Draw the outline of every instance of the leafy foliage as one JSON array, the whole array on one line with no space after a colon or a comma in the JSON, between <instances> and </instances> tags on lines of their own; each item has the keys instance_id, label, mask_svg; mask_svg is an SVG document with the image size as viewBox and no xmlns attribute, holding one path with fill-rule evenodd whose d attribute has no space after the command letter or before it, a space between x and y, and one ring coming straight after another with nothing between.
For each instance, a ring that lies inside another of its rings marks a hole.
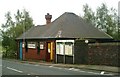
<instances>
[{"instance_id":1,"label":"leafy foliage","mask_svg":"<svg viewBox=\"0 0 120 77\"><path fill-rule=\"evenodd\" d=\"M86 4L87 5L83 5L84 16L82 17L88 22L92 22L93 25L103 31L110 35L115 39L120 39L120 35L118 31L119 31L118 21L117 10L113 8L109 9L107 7L103 2L101 5L101 6L96 9L96 12L93 12L91 8Z\"/></svg>"},{"instance_id":2,"label":"leafy foliage","mask_svg":"<svg viewBox=\"0 0 120 77\"><path fill-rule=\"evenodd\" d=\"M2 32L1 30L2 34L2 46L6 49L5 56L10 57L14 56L15 52L16 54L17 49L17 45L15 39L23 33L33 26L34 26L33 21L34 20L30 17L29 12L28 12L24 9L21 13L19 9L15 15L14 13L14 17L15 21L14 22L11 16L11 13L9 12L8 11L6 15L5 13L6 22L3 24L2 25Z\"/></svg>"},{"instance_id":3,"label":"leafy foliage","mask_svg":"<svg viewBox=\"0 0 120 77\"><path fill-rule=\"evenodd\" d=\"M91 21L93 25L95 25L94 21L95 23L95 13L91 10L93 9L89 8L88 4L87 4L83 5L83 7L84 17L83 17L86 21L90 23Z\"/></svg>"}]
</instances>

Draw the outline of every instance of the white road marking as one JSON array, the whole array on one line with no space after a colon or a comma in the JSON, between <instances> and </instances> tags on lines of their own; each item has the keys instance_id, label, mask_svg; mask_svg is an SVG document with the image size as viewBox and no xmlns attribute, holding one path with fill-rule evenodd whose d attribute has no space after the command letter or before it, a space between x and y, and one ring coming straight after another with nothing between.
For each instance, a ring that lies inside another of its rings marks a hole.
<instances>
[{"instance_id":1,"label":"white road marking","mask_svg":"<svg viewBox=\"0 0 120 77\"><path fill-rule=\"evenodd\" d=\"M81 72L87 72L85 71L78 71Z\"/></svg>"},{"instance_id":2,"label":"white road marking","mask_svg":"<svg viewBox=\"0 0 120 77\"><path fill-rule=\"evenodd\" d=\"M62 69L68 70L70 69L66 68L55 67L51 65L51 66L48 67L51 68Z\"/></svg>"},{"instance_id":3,"label":"white road marking","mask_svg":"<svg viewBox=\"0 0 120 77\"><path fill-rule=\"evenodd\" d=\"M73 71L81 71L78 69L73 69Z\"/></svg>"},{"instance_id":4,"label":"white road marking","mask_svg":"<svg viewBox=\"0 0 120 77\"><path fill-rule=\"evenodd\" d=\"M81 69L70 68L66 70L76 71L81 72L84 72L93 74L102 75L114 75L112 74L105 74L104 70L103 72L102 70L101 73L90 72L79 70Z\"/></svg>"},{"instance_id":5,"label":"white road marking","mask_svg":"<svg viewBox=\"0 0 120 77\"><path fill-rule=\"evenodd\" d=\"M68 70L76 71L80 71L80 69L70 68Z\"/></svg>"},{"instance_id":6,"label":"white road marking","mask_svg":"<svg viewBox=\"0 0 120 77\"><path fill-rule=\"evenodd\" d=\"M38 65L33 65L36 66L40 66Z\"/></svg>"},{"instance_id":7,"label":"white road marking","mask_svg":"<svg viewBox=\"0 0 120 77\"><path fill-rule=\"evenodd\" d=\"M24 72L13 68L7 67L7 69L8 69L21 73L22 73Z\"/></svg>"},{"instance_id":8,"label":"white road marking","mask_svg":"<svg viewBox=\"0 0 120 77\"><path fill-rule=\"evenodd\" d=\"M31 74L26 74L29 75Z\"/></svg>"},{"instance_id":9,"label":"white road marking","mask_svg":"<svg viewBox=\"0 0 120 77\"><path fill-rule=\"evenodd\" d=\"M48 67L52 67L54 66L50 66Z\"/></svg>"},{"instance_id":10,"label":"white road marking","mask_svg":"<svg viewBox=\"0 0 120 77\"><path fill-rule=\"evenodd\" d=\"M59 68L57 69L61 69L63 68Z\"/></svg>"},{"instance_id":11,"label":"white road marking","mask_svg":"<svg viewBox=\"0 0 120 77\"><path fill-rule=\"evenodd\" d=\"M94 74L98 74L100 73L91 72L83 71L79 69L71 68L67 69L73 71L84 72Z\"/></svg>"},{"instance_id":12,"label":"white road marking","mask_svg":"<svg viewBox=\"0 0 120 77\"><path fill-rule=\"evenodd\" d=\"M106 75L115 75L113 74L103 74Z\"/></svg>"},{"instance_id":13,"label":"white road marking","mask_svg":"<svg viewBox=\"0 0 120 77\"><path fill-rule=\"evenodd\" d=\"M51 66L48 67L50 68L54 68L59 69L63 69L63 68ZM64 69L65 69L65 68L64 67Z\"/></svg>"},{"instance_id":14,"label":"white road marking","mask_svg":"<svg viewBox=\"0 0 120 77\"><path fill-rule=\"evenodd\" d=\"M86 72L89 73L94 74L98 74L100 73L90 72Z\"/></svg>"},{"instance_id":15,"label":"white road marking","mask_svg":"<svg viewBox=\"0 0 120 77\"><path fill-rule=\"evenodd\" d=\"M70 68L67 70L73 70L75 68Z\"/></svg>"},{"instance_id":16,"label":"white road marking","mask_svg":"<svg viewBox=\"0 0 120 77\"><path fill-rule=\"evenodd\" d=\"M26 65L31 65L29 64L23 64Z\"/></svg>"},{"instance_id":17,"label":"white road marking","mask_svg":"<svg viewBox=\"0 0 120 77\"><path fill-rule=\"evenodd\" d=\"M102 75L106 72L102 71L101 71L100 75L101 73Z\"/></svg>"}]
</instances>

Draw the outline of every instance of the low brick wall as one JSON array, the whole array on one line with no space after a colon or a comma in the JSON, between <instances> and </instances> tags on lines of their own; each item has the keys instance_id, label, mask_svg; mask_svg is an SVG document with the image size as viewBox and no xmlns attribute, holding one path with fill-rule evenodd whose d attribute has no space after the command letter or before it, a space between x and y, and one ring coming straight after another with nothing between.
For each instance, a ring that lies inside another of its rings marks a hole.
<instances>
[{"instance_id":1,"label":"low brick wall","mask_svg":"<svg viewBox=\"0 0 120 77\"><path fill-rule=\"evenodd\" d=\"M120 66L119 63L120 65L120 44L116 43L100 43L98 44L89 44L88 47L88 64L103 65L118 66Z\"/></svg>"},{"instance_id":2,"label":"low brick wall","mask_svg":"<svg viewBox=\"0 0 120 77\"><path fill-rule=\"evenodd\" d=\"M86 44L84 40L76 40L74 44L74 58L72 56L69 56L57 55L57 63L64 63L64 56L65 58L65 63L68 64L72 64L74 62L74 64L79 64L94 65L102 65L115 66L119 66L120 68L120 42L119 44L117 43L98 43ZM74 59L74 61L72 60Z\"/></svg>"}]
</instances>

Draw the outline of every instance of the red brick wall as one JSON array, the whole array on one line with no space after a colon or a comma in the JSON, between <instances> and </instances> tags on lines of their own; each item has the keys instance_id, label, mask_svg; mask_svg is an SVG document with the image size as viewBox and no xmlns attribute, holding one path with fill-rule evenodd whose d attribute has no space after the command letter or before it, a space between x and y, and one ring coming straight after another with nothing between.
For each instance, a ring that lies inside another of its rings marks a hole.
<instances>
[{"instance_id":1,"label":"red brick wall","mask_svg":"<svg viewBox=\"0 0 120 77\"><path fill-rule=\"evenodd\" d=\"M46 53L46 43L44 48L45 48L44 50L40 50L40 51L39 55L37 52L37 48L33 49L34 48L28 48L28 49L27 53L23 47L23 58L26 59L32 59L41 60L45 60Z\"/></svg>"},{"instance_id":2,"label":"red brick wall","mask_svg":"<svg viewBox=\"0 0 120 77\"><path fill-rule=\"evenodd\" d=\"M117 43L113 44L114 43L108 44L110 43L106 44L102 44L96 45L98 44L93 44L89 45L88 56L88 64L103 65L119 66L120 66L119 64L120 62L120 58L119 54L120 44L118 46Z\"/></svg>"},{"instance_id":3,"label":"red brick wall","mask_svg":"<svg viewBox=\"0 0 120 77\"><path fill-rule=\"evenodd\" d=\"M23 58L24 58L24 56L25 56L25 59L37 59L38 60L41 59L41 60L45 59L45 56L44 56L46 52L45 49L44 50L40 50L40 53L39 54L37 53L37 49L32 49L32 48L29 48L27 52L25 51L25 49L23 49L23 51L24 53L23 53ZM25 55L24 55L25 54Z\"/></svg>"},{"instance_id":4,"label":"red brick wall","mask_svg":"<svg viewBox=\"0 0 120 77\"><path fill-rule=\"evenodd\" d=\"M24 47L23 49L23 59L26 60L32 59L37 60L46 60L47 58L46 51L47 53L47 42L54 42L54 43L56 42L54 41L43 41L45 42L44 49L39 51L41 52L38 54L37 52L37 48L33 49L34 48L28 48L28 51L26 52ZM55 44L53 44L54 46L52 47L55 48L55 46ZM55 52L55 49L54 49L54 53ZM56 53L52 54L54 55Z\"/></svg>"}]
</instances>

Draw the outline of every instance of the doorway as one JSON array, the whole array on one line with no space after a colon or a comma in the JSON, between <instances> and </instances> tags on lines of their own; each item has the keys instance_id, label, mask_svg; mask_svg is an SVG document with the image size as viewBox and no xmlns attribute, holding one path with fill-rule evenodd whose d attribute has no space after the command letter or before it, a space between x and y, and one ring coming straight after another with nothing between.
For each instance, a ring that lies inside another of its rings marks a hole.
<instances>
[{"instance_id":1,"label":"doorway","mask_svg":"<svg viewBox=\"0 0 120 77\"><path fill-rule=\"evenodd\" d=\"M47 42L47 51L46 56L46 60L50 62L51 61L53 61L53 42Z\"/></svg>"},{"instance_id":2,"label":"doorway","mask_svg":"<svg viewBox=\"0 0 120 77\"><path fill-rule=\"evenodd\" d=\"M22 53L22 41L20 41L20 45L19 56L20 60L22 60L22 56L23 58Z\"/></svg>"}]
</instances>

